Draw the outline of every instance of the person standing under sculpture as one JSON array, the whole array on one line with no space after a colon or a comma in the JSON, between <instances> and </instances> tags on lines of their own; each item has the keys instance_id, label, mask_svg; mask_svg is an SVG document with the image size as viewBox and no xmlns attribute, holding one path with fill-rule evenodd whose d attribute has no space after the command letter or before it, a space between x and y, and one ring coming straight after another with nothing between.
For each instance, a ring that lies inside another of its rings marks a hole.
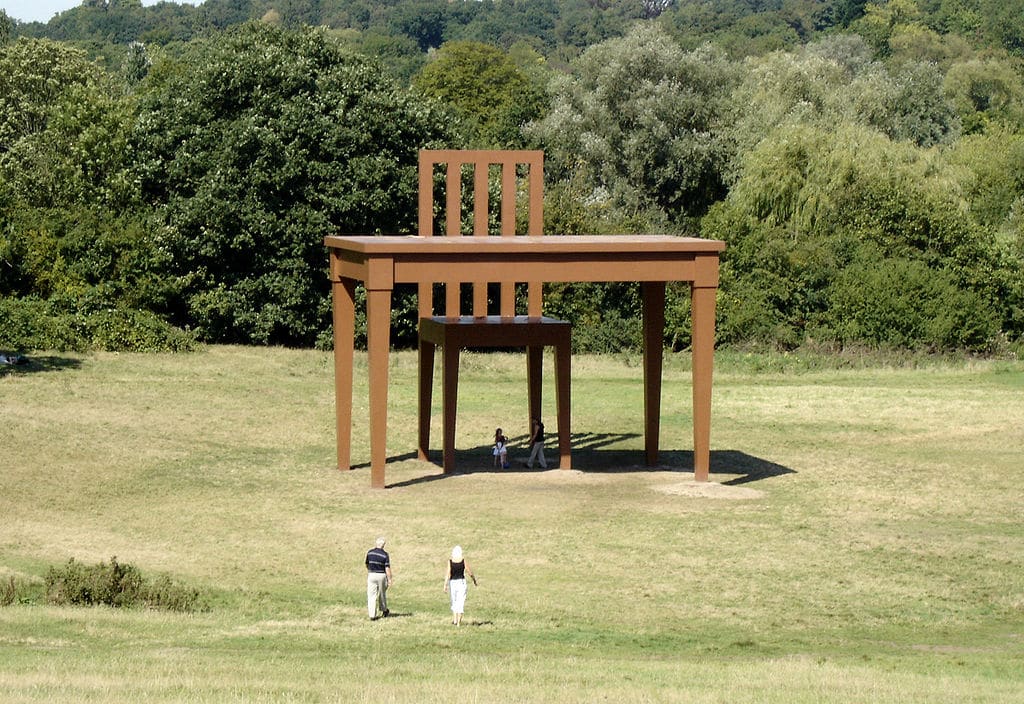
<instances>
[{"instance_id":1,"label":"person standing under sculpture","mask_svg":"<svg viewBox=\"0 0 1024 704\"><path fill-rule=\"evenodd\" d=\"M531 453L527 465L528 469L532 469L535 461L539 458L539 462L542 468L547 469L547 464L543 449L544 437L544 426L539 418L534 418L533 423L530 440L531 448Z\"/></svg>"},{"instance_id":2,"label":"person standing under sculpture","mask_svg":"<svg viewBox=\"0 0 1024 704\"><path fill-rule=\"evenodd\" d=\"M367 605L369 618L374 621L380 616L385 617L389 616L386 593L393 581L389 555L384 549L386 541L384 537L377 537L375 547L367 552L365 562L367 570Z\"/></svg>"},{"instance_id":3,"label":"person standing under sculpture","mask_svg":"<svg viewBox=\"0 0 1024 704\"><path fill-rule=\"evenodd\" d=\"M495 432L495 440L492 452L494 459L494 466L499 469L508 468L507 451L507 446L508 440L501 428L497 428Z\"/></svg>"}]
</instances>

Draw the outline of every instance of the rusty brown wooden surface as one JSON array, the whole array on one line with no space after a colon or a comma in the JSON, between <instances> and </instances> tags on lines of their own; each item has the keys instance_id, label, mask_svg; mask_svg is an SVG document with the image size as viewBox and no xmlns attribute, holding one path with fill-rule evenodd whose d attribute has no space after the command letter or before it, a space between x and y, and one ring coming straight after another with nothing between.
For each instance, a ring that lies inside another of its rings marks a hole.
<instances>
[{"instance_id":1,"label":"rusty brown wooden surface","mask_svg":"<svg viewBox=\"0 0 1024 704\"><path fill-rule=\"evenodd\" d=\"M542 237L430 238L415 236L327 236L324 241L330 253L335 315L335 366L338 414L338 468L350 467L351 409L352 299L355 281L362 281L367 289L367 306L370 388L371 484L383 488L386 453L387 370L389 349L391 292L395 283L426 283L436 279L436 268L484 267L500 281L520 282L522 266L529 264L536 270L530 274L545 282L618 281L664 282L685 280L691 284L693 325L693 418L695 479L706 482L709 472L711 402L714 338L715 293L718 283L719 255L726 245L719 241L659 235L588 236L547 236ZM644 295L645 345L645 429L648 460L657 452L661 378L659 333L664 311L654 311L662 297L660 286L646 286Z\"/></svg>"},{"instance_id":2,"label":"rusty brown wooden surface","mask_svg":"<svg viewBox=\"0 0 1024 704\"><path fill-rule=\"evenodd\" d=\"M447 474L455 469L459 353L463 347L527 348L528 404L523 419L527 432L542 406L543 347L554 347L556 360L556 424L560 468L571 467L570 384L571 326L568 322L542 317L543 282L533 274L540 265L534 262L521 270L525 279L511 282L505 275L506 264L500 261L485 263L466 253L458 266L445 266L433 261L408 262L393 274L401 281L407 277L418 281L419 347L418 458L429 459L434 347L442 347L443 469ZM418 236L475 243L496 238L512 241L543 236L543 186L544 152L539 150L420 150L418 162L419 188ZM517 315L516 283L526 283L526 315ZM443 314L436 314L433 299L435 283L444 288ZM467 283L472 294L470 310L463 309L462 286ZM496 311L491 311L490 290L496 292ZM434 219L437 215L444 221L443 234ZM487 316L497 311L499 321ZM433 274L433 283L422 281Z\"/></svg>"}]
</instances>

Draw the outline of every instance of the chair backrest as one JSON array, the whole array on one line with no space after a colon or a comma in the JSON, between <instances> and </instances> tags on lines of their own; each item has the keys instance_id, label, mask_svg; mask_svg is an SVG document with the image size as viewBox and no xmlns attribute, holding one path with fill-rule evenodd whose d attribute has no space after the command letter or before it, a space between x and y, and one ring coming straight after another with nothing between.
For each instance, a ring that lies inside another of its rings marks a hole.
<instances>
[{"instance_id":1,"label":"chair backrest","mask_svg":"<svg viewBox=\"0 0 1024 704\"><path fill-rule=\"evenodd\" d=\"M519 150L422 150L419 154L419 236L435 236L435 167L444 165L444 202L442 210L444 221L444 236L505 237L517 236L517 197L521 181L521 167L525 167L526 173L523 182L527 191L527 236L541 236L543 227L543 152ZM456 281L444 278L443 274L437 279L445 288L445 316L461 316L461 284L470 283L473 290L472 316L487 316L488 281ZM499 314L505 318L516 315L514 283L502 283L499 292ZM542 308L541 282L527 282L527 315L540 317ZM472 195L472 226L469 235L463 233L463 177L468 177ZM419 286L419 317L433 316L433 287L428 283ZM493 208L490 200L492 166L500 167L497 202ZM497 216L498 232L491 233L492 216Z\"/></svg>"}]
</instances>

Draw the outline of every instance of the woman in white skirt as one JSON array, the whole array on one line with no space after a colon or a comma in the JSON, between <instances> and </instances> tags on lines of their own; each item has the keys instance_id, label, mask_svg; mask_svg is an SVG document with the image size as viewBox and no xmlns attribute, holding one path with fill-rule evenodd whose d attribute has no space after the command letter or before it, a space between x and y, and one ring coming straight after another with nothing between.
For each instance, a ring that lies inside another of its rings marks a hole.
<instances>
[{"instance_id":1,"label":"woman in white skirt","mask_svg":"<svg viewBox=\"0 0 1024 704\"><path fill-rule=\"evenodd\" d=\"M466 576L470 578L476 587L477 581L469 566L464 559L461 545L453 548L446 572L444 587L445 592L450 594L451 609L453 616L453 625L460 626L463 615L467 588Z\"/></svg>"}]
</instances>

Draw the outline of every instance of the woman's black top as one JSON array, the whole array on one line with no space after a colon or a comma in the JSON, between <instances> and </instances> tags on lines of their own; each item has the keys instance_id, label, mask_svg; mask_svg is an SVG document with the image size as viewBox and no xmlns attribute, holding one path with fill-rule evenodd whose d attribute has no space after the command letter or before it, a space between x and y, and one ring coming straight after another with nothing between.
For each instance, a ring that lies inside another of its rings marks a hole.
<instances>
[{"instance_id":1,"label":"woman's black top","mask_svg":"<svg viewBox=\"0 0 1024 704\"><path fill-rule=\"evenodd\" d=\"M450 560L450 580L465 579L465 564L464 560L459 562L454 562Z\"/></svg>"}]
</instances>

